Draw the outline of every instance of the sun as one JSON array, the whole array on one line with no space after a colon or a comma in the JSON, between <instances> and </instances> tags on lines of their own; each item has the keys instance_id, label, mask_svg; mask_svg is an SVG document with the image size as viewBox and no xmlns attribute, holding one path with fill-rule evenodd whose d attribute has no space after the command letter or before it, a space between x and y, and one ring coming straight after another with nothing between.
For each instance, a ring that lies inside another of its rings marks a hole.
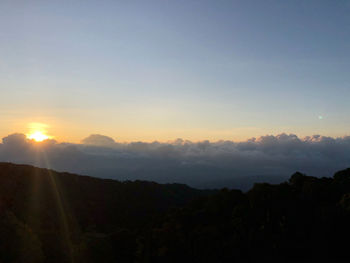
<instances>
[{"instance_id":1,"label":"sun","mask_svg":"<svg viewBox=\"0 0 350 263\"><path fill-rule=\"evenodd\" d=\"M39 131L34 131L34 132L28 135L27 138L30 139L31 139L37 142L41 142L50 138L50 137L46 135L43 132Z\"/></svg>"},{"instance_id":2,"label":"sun","mask_svg":"<svg viewBox=\"0 0 350 263\"><path fill-rule=\"evenodd\" d=\"M49 125L43 123L33 122L31 123L29 123L28 126L29 131L27 134L27 138L36 142L40 142L44 141L48 139L52 139L54 137L47 135L47 130L49 127Z\"/></svg>"}]
</instances>

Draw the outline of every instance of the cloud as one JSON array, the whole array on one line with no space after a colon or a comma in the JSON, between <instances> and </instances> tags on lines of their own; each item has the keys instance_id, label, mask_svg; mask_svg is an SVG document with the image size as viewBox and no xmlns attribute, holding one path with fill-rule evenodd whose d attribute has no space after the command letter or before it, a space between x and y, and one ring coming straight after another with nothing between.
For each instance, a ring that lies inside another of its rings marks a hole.
<instances>
[{"instance_id":1,"label":"cloud","mask_svg":"<svg viewBox=\"0 0 350 263\"><path fill-rule=\"evenodd\" d=\"M68 171L92 176L122 180L151 180L163 183L178 182L201 188L236 187L247 189L253 182L260 181L278 182L284 180L297 170L309 175L321 177L330 176L336 171L350 166L350 137L333 138L316 135L302 138L292 134L269 135L258 138L253 138L243 142L224 141L212 142L207 141L195 142L180 139L165 143L155 142L149 143L143 142L119 143L107 136L95 134L84 139L81 144L59 143L53 140L49 140L39 143L29 140L22 134L13 134L4 138L0 148L0 161L5 161L30 164L62 171Z\"/></svg>"},{"instance_id":2,"label":"cloud","mask_svg":"<svg viewBox=\"0 0 350 263\"><path fill-rule=\"evenodd\" d=\"M114 139L110 137L102 135L97 134L93 134L82 140L82 143L87 145L104 146L108 147L109 146L113 146L115 143Z\"/></svg>"}]
</instances>

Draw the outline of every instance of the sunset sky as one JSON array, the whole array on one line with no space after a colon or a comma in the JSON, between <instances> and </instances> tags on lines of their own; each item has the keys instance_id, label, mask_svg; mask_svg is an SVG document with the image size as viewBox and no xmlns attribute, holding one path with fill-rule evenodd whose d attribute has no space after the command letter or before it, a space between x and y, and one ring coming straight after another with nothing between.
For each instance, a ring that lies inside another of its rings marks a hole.
<instances>
[{"instance_id":1,"label":"sunset sky","mask_svg":"<svg viewBox=\"0 0 350 263\"><path fill-rule=\"evenodd\" d=\"M0 5L0 138L16 132L27 134L39 129L59 141L77 142L91 134L104 134L112 137L117 141L164 141L179 138L194 140L233 140L238 141L267 134L292 133L302 136L317 134L329 136L341 136L350 135L350 73L350 0L312 1L204 1L181 0L137 1L43 1L1 0Z\"/></svg>"}]
</instances>

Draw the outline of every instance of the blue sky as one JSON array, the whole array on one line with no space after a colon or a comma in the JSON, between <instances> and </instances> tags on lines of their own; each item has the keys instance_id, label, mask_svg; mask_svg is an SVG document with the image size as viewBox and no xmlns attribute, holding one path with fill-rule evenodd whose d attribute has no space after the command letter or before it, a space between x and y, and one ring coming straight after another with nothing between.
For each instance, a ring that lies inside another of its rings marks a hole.
<instances>
[{"instance_id":1,"label":"blue sky","mask_svg":"<svg viewBox=\"0 0 350 263\"><path fill-rule=\"evenodd\" d=\"M242 140L250 137L284 132L305 135L320 134L334 136L349 135L350 59L350 1L163 1L0 1L0 84L2 95L0 110L1 117L0 134L4 136L12 132L26 132L30 123L35 122L47 124L50 133L60 140L77 141L91 133L102 133L121 140L165 140L180 137L195 140L216 140L223 139Z\"/></svg>"}]
</instances>

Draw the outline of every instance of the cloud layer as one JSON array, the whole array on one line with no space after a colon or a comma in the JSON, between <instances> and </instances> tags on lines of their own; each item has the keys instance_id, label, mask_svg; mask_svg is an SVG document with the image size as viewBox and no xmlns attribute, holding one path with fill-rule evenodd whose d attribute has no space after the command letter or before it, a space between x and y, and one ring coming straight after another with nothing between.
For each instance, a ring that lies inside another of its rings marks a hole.
<instances>
[{"instance_id":1,"label":"cloud layer","mask_svg":"<svg viewBox=\"0 0 350 263\"><path fill-rule=\"evenodd\" d=\"M93 176L123 180L151 180L163 183L185 183L195 187L203 188L234 187L246 189L254 182L259 181L279 182L284 180L297 170L313 176L330 176L336 171L350 166L350 137L333 138L316 135L300 139L295 135L282 134L275 136L263 136L259 138L253 138L243 142L224 141L212 142L207 141L197 142L186 141L181 139L165 143L154 142L150 143L141 142L123 143L116 142L110 137L96 134L84 139L81 144L59 143L53 140L49 140L39 143L29 140L22 134L13 134L4 138L0 148L0 161L31 164L37 166L50 168L60 171L66 171Z\"/></svg>"}]
</instances>

